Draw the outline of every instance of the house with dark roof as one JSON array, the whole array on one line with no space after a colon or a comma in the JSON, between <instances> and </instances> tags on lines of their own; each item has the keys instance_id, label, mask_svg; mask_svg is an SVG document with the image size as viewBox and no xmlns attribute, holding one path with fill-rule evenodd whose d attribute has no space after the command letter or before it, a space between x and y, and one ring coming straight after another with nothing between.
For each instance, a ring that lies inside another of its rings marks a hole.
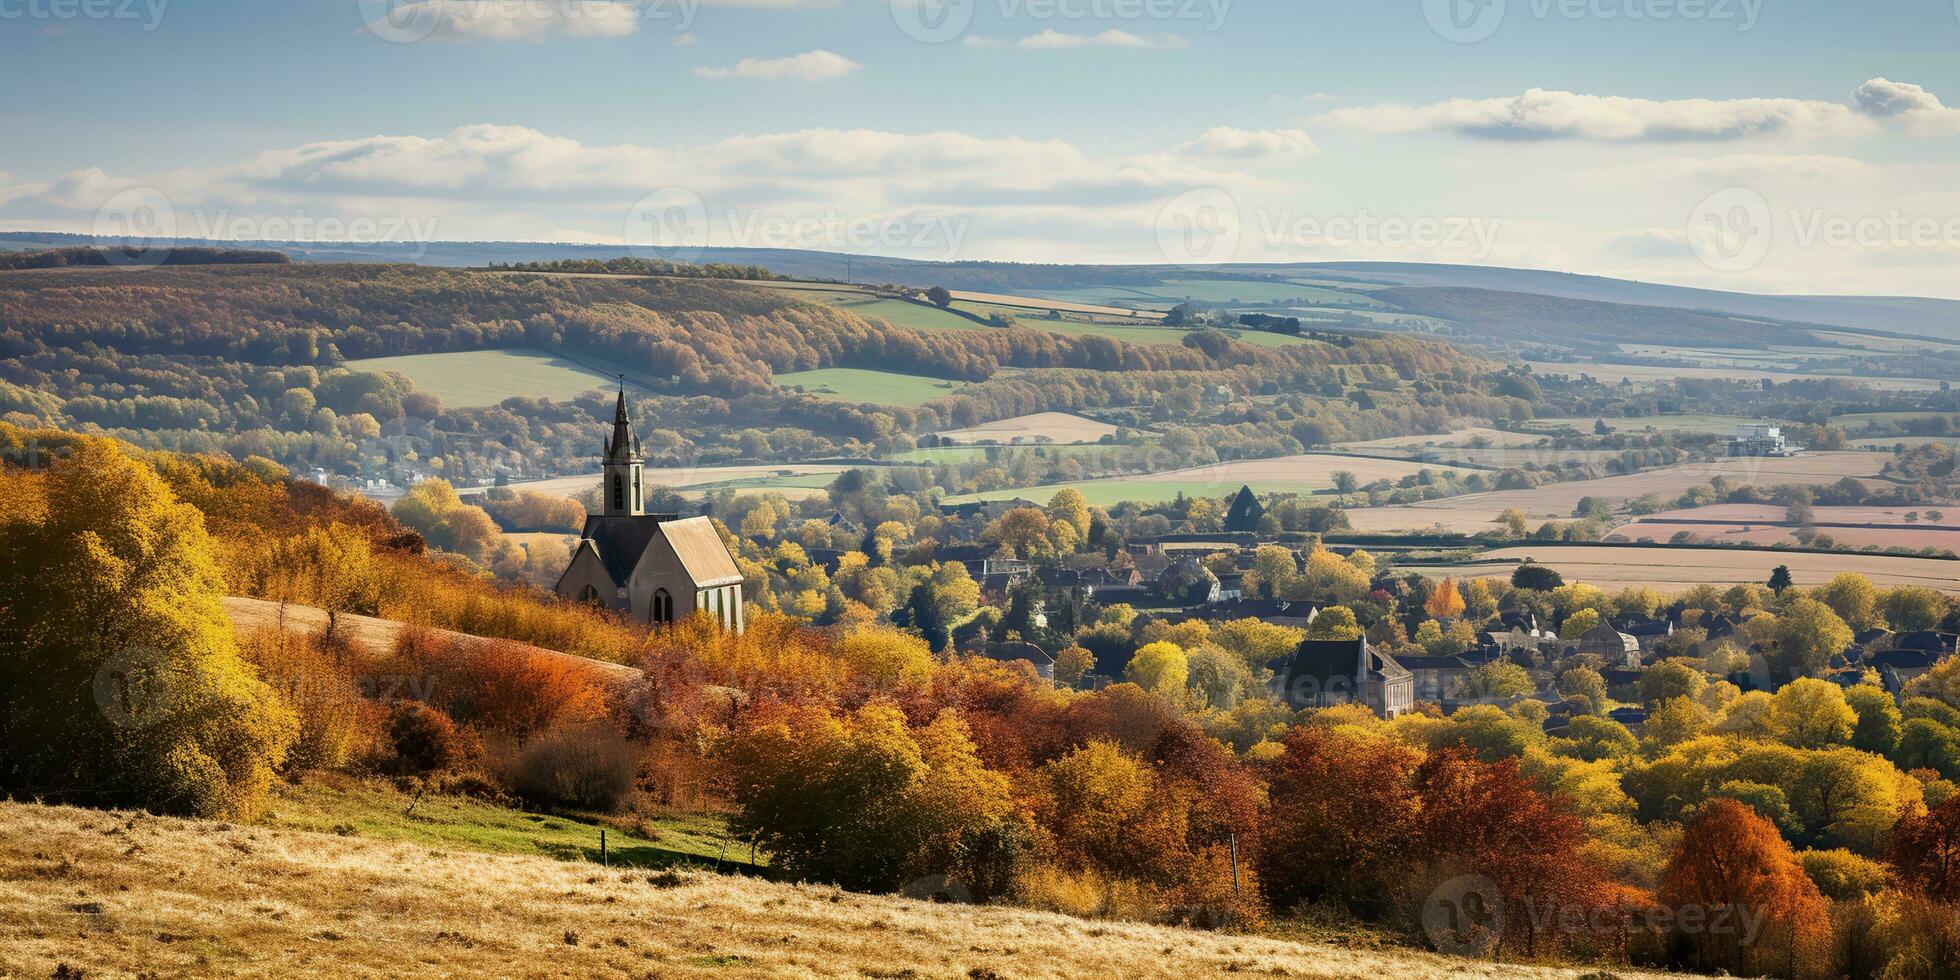
<instances>
[{"instance_id":1,"label":"house with dark roof","mask_svg":"<svg viewBox=\"0 0 1960 980\"><path fill-rule=\"evenodd\" d=\"M744 627L743 576L711 519L645 513L643 462L631 425L622 388L616 407L613 434L605 443L601 493L603 513L588 516L567 568L554 588L560 596L621 611L640 621L653 624L673 623L700 611L711 615L725 628L740 632Z\"/></svg>"},{"instance_id":2,"label":"house with dark roof","mask_svg":"<svg viewBox=\"0 0 1960 980\"><path fill-rule=\"evenodd\" d=\"M1329 707L1350 703L1365 704L1381 718L1393 718L1414 709L1414 676L1389 655L1372 649L1364 637L1343 641L1305 640L1297 649L1284 674L1283 701L1296 709Z\"/></svg>"},{"instance_id":3,"label":"house with dark roof","mask_svg":"<svg viewBox=\"0 0 1960 980\"><path fill-rule=\"evenodd\" d=\"M1884 688L1896 698L1903 699L1906 686L1914 679L1926 673L1945 656L1940 653L1914 649L1894 649L1873 654L1867 657L1866 666L1878 672Z\"/></svg>"},{"instance_id":4,"label":"house with dark roof","mask_svg":"<svg viewBox=\"0 0 1960 980\"><path fill-rule=\"evenodd\" d=\"M1642 666L1640 642L1634 637L1620 631L1603 621L1580 636L1573 648L1580 654L1589 654L1600 657L1607 666L1629 669L1638 669Z\"/></svg>"},{"instance_id":5,"label":"house with dark roof","mask_svg":"<svg viewBox=\"0 0 1960 980\"><path fill-rule=\"evenodd\" d=\"M1453 697L1463 682L1476 667L1463 656L1426 656L1405 655L1395 658L1397 662L1413 676L1413 696L1417 700L1434 702L1440 704Z\"/></svg>"}]
</instances>

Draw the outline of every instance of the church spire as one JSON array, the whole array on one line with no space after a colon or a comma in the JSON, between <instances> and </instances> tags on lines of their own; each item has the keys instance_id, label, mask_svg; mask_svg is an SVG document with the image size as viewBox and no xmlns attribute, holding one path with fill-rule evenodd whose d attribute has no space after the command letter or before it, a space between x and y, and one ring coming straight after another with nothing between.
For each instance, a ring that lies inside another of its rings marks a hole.
<instances>
[{"instance_id":1,"label":"church spire","mask_svg":"<svg viewBox=\"0 0 1960 980\"><path fill-rule=\"evenodd\" d=\"M630 417L624 392L623 374L619 378L619 389L611 438L605 444L605 462L610 463L627 463L639 460L638 442L632 434Z\"/></svg>"},{"instance_id":2,"label":"church spire","mask_svg":"<svg viewBox=\"0 0 1960 980\"><path fill-rule=\"evenodd\" d=\"M644 514L643 479L643 462L638 441L633 435L625 394L622 374L611 436L605 441L602 484L603 512L606 516L636 516Z\"/></svg>"}]
</instances>

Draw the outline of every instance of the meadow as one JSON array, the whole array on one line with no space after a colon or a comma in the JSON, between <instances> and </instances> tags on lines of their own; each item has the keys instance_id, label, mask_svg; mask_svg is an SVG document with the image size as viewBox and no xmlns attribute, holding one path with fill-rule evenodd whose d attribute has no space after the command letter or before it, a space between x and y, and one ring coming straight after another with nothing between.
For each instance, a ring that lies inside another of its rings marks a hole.
<instances>
[{"instance_id":1,"label":"meadow","mask_svg":"<svg viewBox=\"0 0 1960 980\"><path fill-rule=\"evenodd\" d=\"M1707 434L1731 436L1739 425L1766 421L1761 419L1717 414L1672 414L1627 418L1605 418L1606 425L1614 431L1622 433L1652 432ZM1592 434L1599 417L1537 418L1524 424L1533 430L1550 431L1562 428L1571 428L1588 435Z\"/></svg>"},{"instance_id":2,"label":"meadow","mask_svg":"<svg viewBox=\"0 0 1960 980\"><path fill-rule=\"evenodd\" d=\"M1960 594L1960 561L1875 555L1702 548L1643 548L1528 544L1481 551L1471 562L1398 566L1398 571L1414 571L1433 578L1507 576L1528 558L1559 572L1569 581L1580 581L1608 589L1645 585L1663 591L1682 591L1700 584L1765 583L1776 566L1788 566L1797 585L1815 587L1847 571L1864 575L1880 588L1903 585L1925 586Z\"/></svg>"},{"instance_id":3,"label":"meadow","mask_svg":"<svg viewBox=\"0 0 1960 980\"><path fill-rule=\"evenodd\" d=\"M493 406L513 397L567 401L586 393L611 387L616 380L600 371L544 351L516 348L421 354L351 360L344 366L357 371L395 371L407 376L418 390L435 395L448 408L477 408Z\"/></svg>"},{"instance_id":4,"label":"meadow","mask_svg":"<svg viewBox=\"0 0 1960 980\"><path fill-rule=\"evenodd\" d=\"M1577 977L1579 970L1493 964L1343 941L1322 943L1104 921L993 906L948 905L698 871L611 867L538 854L482 853L475 841L453 836L441 843L331 832L0 802L0 906L0 976L222 975L367 977L505 975L521 962L527 975L581 977L1007 977L1263 975L1301 977ZM458 813L437 805L438 822Z\"/></svg>"},{"instance_id":5,"label":"meadow","mask_svg":"<svg viewBox=\"0 0 1960 980\"><path fill-rule=\"evenodd\" d=\"M963 386L963 382L915 375L850 368L831 368L775 375L775 382L781 387L798 388L827 400L852 403L913 407L948 395Z\"/></svg>"}]
</instances>

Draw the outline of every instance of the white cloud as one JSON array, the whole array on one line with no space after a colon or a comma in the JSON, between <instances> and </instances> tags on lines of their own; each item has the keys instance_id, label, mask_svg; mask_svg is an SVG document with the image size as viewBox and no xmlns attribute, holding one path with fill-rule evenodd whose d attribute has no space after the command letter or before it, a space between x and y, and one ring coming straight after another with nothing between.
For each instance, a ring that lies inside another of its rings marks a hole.
<instances>
[{"instance_id":1,"label":"white cloud","mask_svg":"<svg viewBox=\"0 0 1960 980\"><path fill-rule=\"evenodd\" d=\"M369 30L387 38L414 40L424 36L437 41L522 41L539 42L558 37L623 37L637 34L642 17L638 4L616 0L418 0L390 9L387 21L370 24Z\"/></svg>"},{"instance_id":2,"label":"white cloud","mask_svg":"<svg viewBox=\"0 0 1960 980\"><path fill-rule=\"evenodd\" d=\"M1586 140L1616 142L1670 142L1729 141L1756 138L1810 138L1861 133L1869 124L1848 106L1831 102L1774 98L1657 100L1584 94L1534 88L1519 96L1476 100L1459 98L1420 106L1392 103L1333 110L1313 118L1318 124L1385 133L1443 131L1476 138L1526 140Z\"/></svg>"},{"instance_id":3,"label":"white cloud","mask_svg":"<svg viewBox=\"0 0 1960 980\"><path fill-rule=\"evenodd\" d=\"M1176 148L1176 152L1205 156L1253 159L1294 156L1317 152L1315 143L1304 131L1297 129L1265 130L1246 130L1228 127L1215 127Z\"/></svg>"},{"instance_id":4,"label":"white cloud","mask_svg":"<svg viewBox=\"0 0 1960 980\"><path fill-rule=\"evenodd\" d=\"M1065 50L1089 47L1111 47L1141 49L1159 48L1180 49L1188 46L1188 42L1178 35L1168 34L1156 39L1113 28L1097 34L1077 34L1058 31L1051 28L1018 40L1017 47L1030 50Z\"/></svg>"},{"instance_id":5,"label":"white cloud","mask_svg":"<svg viewBox=\"0 0 1960 980\"><path fill-rule=\"evenodd\" d=\"M850 59L826 50L817 50L792 56L774 59L744 58L731 67L698 67L693 71L696 77L707 79L730 79L812 81L830 80L843 77L859 70L864 66Z\"/></svg>"},{"instance_id":6,"label":"white cloud","mask_svg":"<svg viewBox=\"0 0 1960 980\"><path fill-rule=\"evenodd\" d=\"M1879 76L1867 81L1854 90L1853 99L1860 112L1874 118L1900 121L1909 131L1923 135L1946 135L1960 132L1960 109L1946 107L1935 94L1916 84L1895 82Z\"/></svg>"}]
</instances>

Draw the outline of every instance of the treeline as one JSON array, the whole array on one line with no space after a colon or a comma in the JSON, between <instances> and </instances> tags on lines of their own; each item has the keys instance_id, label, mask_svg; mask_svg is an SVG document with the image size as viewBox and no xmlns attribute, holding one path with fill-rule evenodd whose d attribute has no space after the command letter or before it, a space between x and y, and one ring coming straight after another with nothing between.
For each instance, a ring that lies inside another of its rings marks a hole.
<instances>
[{"instance_id":1,"label":"treeline","mask_svg":"<svg viewBox=\"0 0 1960 980\"><path fill-rule=\"evenodd\" d=\"M488 267L495 271L524 271L535 272L656 276L734 280L766 280L782 278L763 266L714 263L694 265L647 258L621 257L610 259L570 259L513 263L493 263Z\"/></svg>"},{"instance_id":2,"label":"treeline","mask_svg":"<svg viewBox=\"0 0 1960 980\"><path fill-rule=\"evenodd\" d=\"M290 262L290 257L278 251L213 248L202 246L161 246L155 247L108 246L104 247L71 247L32 252L0 252L0 271L99 266L180 266L246 264L285 264Z\"/></svg>"}]
</instances>

